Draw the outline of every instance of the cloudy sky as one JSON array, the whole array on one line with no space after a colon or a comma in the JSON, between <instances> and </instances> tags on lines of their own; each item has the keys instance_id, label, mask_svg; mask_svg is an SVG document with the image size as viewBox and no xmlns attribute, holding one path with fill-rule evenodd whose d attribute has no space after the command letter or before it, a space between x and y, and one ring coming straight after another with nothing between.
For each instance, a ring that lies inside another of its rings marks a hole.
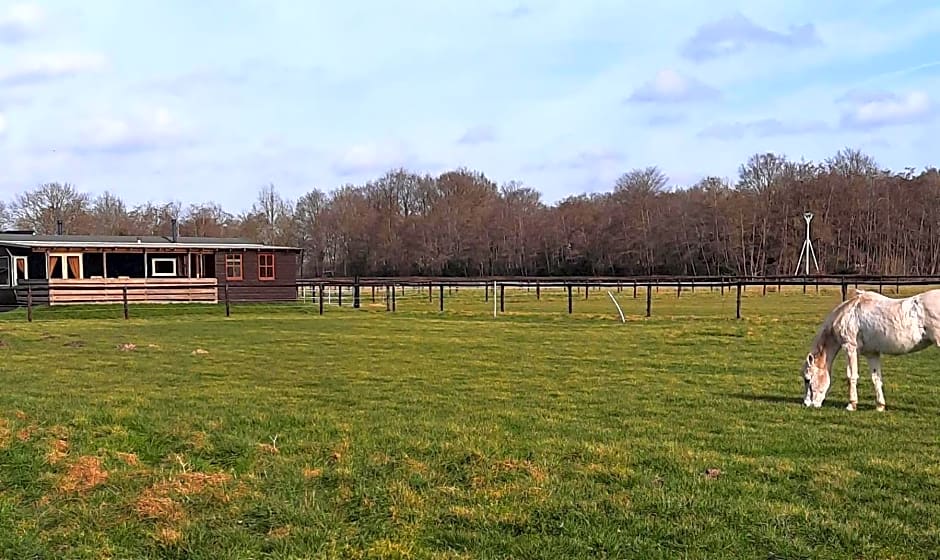
<instances>
[{"instance_id":1,"label":"cloudy sky","mask_svg":"<svg viewBox=\"0 0 940 560\"><path fill-rule=\"evenodd\" d=\"M937 165L936 106L940 83L940 5L926 1L783 1L740 2L669 0L647 4L622 0L403 0L398 2L301 0L100 0L17 3L0 0L0 194L5 198L46 181L70 182L95 194L109 189L130 201L219 201L232 211L247 208L262 185L272 182L288 197L374 178L393 166L434 173L465 165L501 182L517 179L541 191L549 203L567 195L609 189L617 175L634 167L658 165L677 184L687 184L706 174L735 177L737 166L753 153L767 151L818 161L847 146L861 149L892 169Z\"/></svg>"}]
</instances>

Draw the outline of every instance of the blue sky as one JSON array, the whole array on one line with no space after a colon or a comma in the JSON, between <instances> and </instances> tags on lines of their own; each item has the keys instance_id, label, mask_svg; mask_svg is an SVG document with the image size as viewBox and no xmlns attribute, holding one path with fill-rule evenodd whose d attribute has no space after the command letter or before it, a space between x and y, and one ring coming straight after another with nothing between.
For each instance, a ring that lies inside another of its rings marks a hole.
<instances>
[{"instance_id":1,"label":"blue sky","mask_svg":"<svg viewBox=\"0 0 940 560\"><path fill-rule=\"evenodd\" d=\"M570 194L608 190L618 175L632 168L657 165L679 186L707 175L735 177L737 166L753 153L767 151L818 161L845 147L860 148L891 169L937 165L936 103L940 85L940 6L929 2L847 1L728 2L668 1L649 4L611 0L349 2L254 0L134 0L0 2L0 193L4 198L47 181L69 182L94 194L110 189L134 204L145 201L220 202L232 212L248 208L262 185L272 182L292 200L315 187L325 190L374 178L397 166L434 174L461 165L482 171L499 183L515 179L539 190L550 203Z\"/></svg>"}]
</instances>

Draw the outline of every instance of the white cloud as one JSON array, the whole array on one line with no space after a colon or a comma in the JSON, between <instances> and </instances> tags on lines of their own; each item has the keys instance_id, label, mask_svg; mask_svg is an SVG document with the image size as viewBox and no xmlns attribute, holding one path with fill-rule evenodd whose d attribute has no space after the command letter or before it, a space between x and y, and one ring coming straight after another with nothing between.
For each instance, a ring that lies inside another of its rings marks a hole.
<instances>
[{"instance_id":1,"label":"white cloud","mask_svg":"<svg viewBox=\"0 0 940 560\"><path fill-rule=\"evenodd\" d=\"M124 154L178 146L187 139L186 128L165 107L156 107L125 117L99 117L86 121L81 127L80 137L74 142L73 150L79 153L102 152L114 154Z\"/></svg>"},{"instance_id":2,"label":"white cloud","mask_svg":"<svg viewBox=\"0 0 940 560\"><path fill-rule=\"evenodd\" d=\"M760 137L769 137L795 135L801 135L826 132L831 128L825 121L785 121L775 118L766 118L750 121L739 121L728 123L711 124L700 132L699 136L729 140L730 139L739 139L749 135Z\"/></svg>"},{"instance_id":3,"label":"white cloud","mask_svg":"<svg viewBox=\"0 0 940 560\"><path fill-rule=\"evenodd\" d=\"M0 112L0 138L2 138L5 134L7 130L8 125L7 124L7 120L4 114Z\"/></svg>"},{"instance_id":4,"label":"white cloud","mask_svg":"<svg viewBox=\"0 0 940 560\"><path fill-rule=\"evenodd\" d=\"M415 160L402 141L389 141L387 142L372 142L353 145L335 157L332 166L334 172L343 177L381 174L392 168L400 166L407 166Z\"/></svg>"},{"instance_id":5,"label":"white cloud","mask_svg":"<svg viewBox=\"0 0 940 560\"><path fill-rule=\"evenodd\" d=\"M695 78L684 75L673 69L663 69L658 72L653 79L638 87L627 100L635 102L667 103L686 102L713 99L719 96L719 91Z\"/></svg>"},{"instance_id":6,"label":"white cloud","mask_svg":"<svg viewBox=\"0 0 940 560\"><path fill-rule=\"evenodd\" d=\"M815 26L810 24L791 25L787 32L779 32L759 25L741 13L701 25L693 36L680 48L683 56L697 62L736 54L755 44L769 44L794 49L821 45L821 41Z\"/></svg>"},{"instance_id":7,"label":"white cloud","mask_svg":"<svg viewBox=\"0 0 940 560\"><path fill-rule=\"evenodd\" d=\"M18 43L37 32L44 18L44 12L40 6L33 4L13 4L4 12L0 12L0 44L11 44Z\"/></svg>"},{"instance_id":8,"label":"white cloud","mask_svg":"<svg viewBox=\"0 0 940 560\"><path fill-rule=\"evenodd\" d=\"M482 125L469 128L458 140L458 144L470 145L474 145L492 142L496 140L496 132L494 126Z\"/></svg>"},{"instance_id":9,"label":"white cloud","mask_svg":"<svg viewBox=\"0 0 940 560\"><path fill-rule=\"evenodd\" d=\"M88 52L60 52L38 54L23 56L8 68L0 67L0 85L12 86L36 83L88 73L102 71L107 65L105 57L101 54Z\"/></svg>"},{"instance_id":10,"label":"white cloud","mask_svg":"<svg viewBox=\"0 0 940 560\"><path fill-rule=\"evenodd\" d=\"M842 125L849 128L873 128L922 122L929 116L932 111L931 100L925 91L915 90L904 95L900 95L888 93L874 94L867 97L861 97L857 94L852 97L855 102L853 107L842 114Z\"/></svg>"}]
</instances>

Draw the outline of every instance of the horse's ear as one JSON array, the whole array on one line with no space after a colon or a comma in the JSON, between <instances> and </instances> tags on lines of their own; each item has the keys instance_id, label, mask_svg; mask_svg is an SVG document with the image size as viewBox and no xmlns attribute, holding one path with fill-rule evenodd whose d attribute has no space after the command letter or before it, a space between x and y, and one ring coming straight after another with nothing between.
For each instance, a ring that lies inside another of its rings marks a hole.
<instances>
[{"instance_id":1,"label":"horse's ear","mask_svg":"<svg viewBox=\"0 0 940 560\"><path fill-rule=\"evenodd\" d=\"M806 359L806 363L811 366L813 365L815 361L814 357L812 353L808 353Z\"/></svg>"}]
</instances>

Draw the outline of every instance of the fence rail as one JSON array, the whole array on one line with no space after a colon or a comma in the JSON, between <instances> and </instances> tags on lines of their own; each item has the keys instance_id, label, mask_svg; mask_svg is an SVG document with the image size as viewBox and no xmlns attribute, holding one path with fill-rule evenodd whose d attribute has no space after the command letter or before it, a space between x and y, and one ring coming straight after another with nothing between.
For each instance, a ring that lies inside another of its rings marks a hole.
<instances>
[{"instance_id":1,"label":"fence rail","mask_svg":"<svg viewBox=\"0 0 940 560\"><path fill-rule=\"evenodd\" d=\"M359 309L367 301L373 310L384 303L385 311L396 312L407 289L413 290L409 302L420 293L426 310L431 303L441 312L445 311L453 292L462 289L476 289L484 302L491 303L494 315L506 312L506 290L534 292L534 300L542 300L543 290L562 290L567 301L567 314L575 313L575 298L588 298L591 291L606 288L619 292L631 291L634 299L645 297L645 317L651 317L653 312L653 293L673 289L677 297L696 290L735 291L735 318L742 318L742 294L758 286L765 296L769 288L802 286L804 294L810 287L817 291L824 286L839 286L843 301L847 296L849 287L863 286L883 292L886 286L899 293L901 287L940 285L940 276L897 276L816 275L812 276L771 276L761 277L711 276L707 277L677 276L618 277L614 276L531 277L505 276L476 278L456 277L381 277L305 278L297 281L295 294L285 293L282 286L272 288L267 295L255 294L249 299L233 294L226 282L217 285L217 297L191 291L196 287L189 283L160 282L109 287L106 297L102 297L101 287L93 283L68 284L69 304L110 304L122 306L124 319L130 317L131 309L147 304L162 306L169 302L211 304L224 309L226 317L232 314L232 305L264 304L311 304L321 316L332 306ZM28 320L33 321L33 308L43 308L62 300L50 295L50 289L62 289L57 285L43 285L26 283L17 298L20 307L26 307ZM52 305L60 309L69 305Z\"/></svg>"}]
</instances>

